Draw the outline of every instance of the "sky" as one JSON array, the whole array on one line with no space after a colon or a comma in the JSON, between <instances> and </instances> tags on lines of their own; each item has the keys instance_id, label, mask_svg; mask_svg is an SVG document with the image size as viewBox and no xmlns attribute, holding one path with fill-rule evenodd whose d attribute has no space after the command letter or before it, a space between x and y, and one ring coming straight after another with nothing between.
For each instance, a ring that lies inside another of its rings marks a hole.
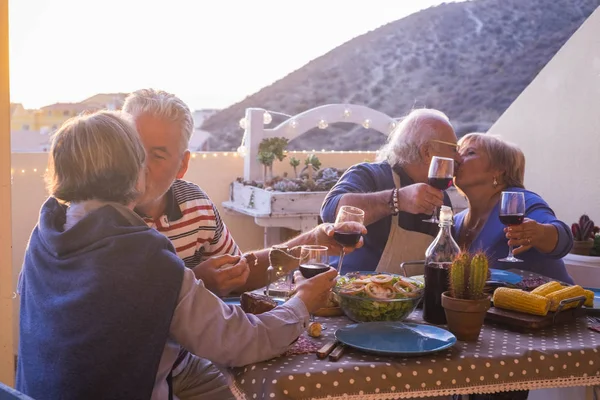
<instances>
[{"instance_id":1,"label":"sky","mask_svg":"<svg viewBox=\"0 0 600 400\"><path fill-rule=\"evenodd\" d=\"M98 93L127 92L146 87L163 89L178 95L193 108L224 108L241 100L354 37L423 9L443 2L438 0L259 0L102 0L9 0L11 101L23 103L26 108L37 108L57 102L77 102Z\"/></svg>"}]
</instances>

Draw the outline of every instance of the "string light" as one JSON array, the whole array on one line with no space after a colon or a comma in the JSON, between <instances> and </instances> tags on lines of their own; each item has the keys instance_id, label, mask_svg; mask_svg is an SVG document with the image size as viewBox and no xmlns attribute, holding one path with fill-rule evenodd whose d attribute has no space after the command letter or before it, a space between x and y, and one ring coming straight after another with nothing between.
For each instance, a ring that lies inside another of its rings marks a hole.
<instances>
[{"instance_id":1,"label":"string light","mask_svg":"<svg viewBox=\"0 0 600 400\"><path fill-rule=\"evenodd\" d=\"M328 123L325 120L321 119L318 123L317 125L319 129L326 129L328 127Z\"/></svg>"},{"instance_id":2,"label":"string light","mask_svg":"<svg viewBox=\"0 0 600 400\"><path fill-rule=\"evenodd\" d=\"M363 126L365 129L369 129L370 127L371 121L368 119L367 119L363 122Z\"/></svg>"},{"instance_id":3,"label":"string light","mask_svg":"<svg viewBox=\"0 0 600 400\"><path fill-rule=\"evenodd\" d=\"M346 118L350 117L351 113L352 112L348 109L345 109L343 113L343 116Z\"/></svg>"},{"instance_id":4,"label":"string light","mask_svg":"<svg viewBox=\"0 0 600 400\"><path fill-rule=\"evenodd\" d=\"M263 124L266 125L270 124L272 122L272 118L271 114L267 111L265 111L263 115Z\"/></svg>"}]
</instances>

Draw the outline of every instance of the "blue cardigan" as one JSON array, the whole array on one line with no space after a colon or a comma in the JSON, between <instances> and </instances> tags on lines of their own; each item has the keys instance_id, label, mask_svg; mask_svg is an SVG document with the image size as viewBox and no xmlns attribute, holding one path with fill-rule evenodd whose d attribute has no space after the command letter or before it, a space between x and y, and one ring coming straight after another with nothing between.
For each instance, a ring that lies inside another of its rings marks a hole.
<instances>
[{"instance_id":1,"label":"blue cardigan","mask_svg":"<svg viewBox=\"0 0 600 400\"><path fill-rule=\"evenodd\" d=\"M109 205L93 211L68 230L62 230L66 220L66 207L50 197L42 207L39 221L32 234L27 248L19 286L20 300L20 338L16 388L20 391L36 399L90 400L113 399L150 399L160 360L166 343L183 276L184 266L166 237L148 227L128 209L121 210Z\"/></svg>"},{"instance_id":2,"label":"blue cardigan","mask_svg":"<svg viewBox=\"0 0 600 400\"><path fill-rule=\"evenodd\" d=\"M473 251L482 250L488 254L491 263L490 268L503 269L516 268L533 272L569 283L573 283L572 278L568 275L562 258L572 249L573 239L569 226L557 219L553 211L545 201L537 194L527 190L518 188L507 188L506 191L524 192L526 208L525 217L529 218L541 223L554 225L558 232L558 242L552 253L544 254L533 248L516 256L525 262L519 263L498 262L498 258L504 258L508 253L508 244L503 230L505 226L499 221L499 201L495 206L482 229L467 250ZM455 216L454 223L455 236L458 236L468 209Z\"/></svg>"}]
</instances>

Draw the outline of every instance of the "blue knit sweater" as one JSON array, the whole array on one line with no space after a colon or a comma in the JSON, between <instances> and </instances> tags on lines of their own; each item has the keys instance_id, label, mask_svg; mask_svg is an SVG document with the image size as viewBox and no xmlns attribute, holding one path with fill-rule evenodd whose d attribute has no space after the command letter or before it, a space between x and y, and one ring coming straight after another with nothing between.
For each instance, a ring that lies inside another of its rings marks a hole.
<instances>
[{"instance_id":1,"label":"blue knit sweater","mask_svg":"<svg viewBox=\"0 0 600 400\"><path fill-rule=\"evenodd\" d=\"M21 308L20 313L20 336L17 378L17 389L37 400L48 399L150 399L159 363L168 335L171 321L181 285L184 267L167 238L148 227L131 212L108 205L90 213L65 232L66 207L50 197L42 207L39 221L32 234L26 252L20 283Z\"/></svg>"}]
</instances>

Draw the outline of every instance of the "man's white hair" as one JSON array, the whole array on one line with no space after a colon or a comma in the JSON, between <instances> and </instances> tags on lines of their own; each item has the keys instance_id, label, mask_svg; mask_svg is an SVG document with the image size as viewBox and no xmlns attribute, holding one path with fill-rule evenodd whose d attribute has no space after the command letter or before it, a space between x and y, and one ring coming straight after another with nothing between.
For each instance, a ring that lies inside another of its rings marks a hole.
<instances>
[{"instance_id":1,"label":"man's white hair","mask_svg":"<svg viewBox=\"0 0 600 400\"><path fill-rule=\"evenodd\" d=\"M376 161L386 161L391 165L404 165L421 162L420 146L438 135L433 125L433 122L442 122L447 124L451 127L449 119L443 112L433 109L424 109L412 110L408 115L404 117L398 125L390 134L387 143L379 150Z\"/></svg>"},{"instance_id":2,"label":"man's white hair","mask_svg":"<svg viewBox=\"0 0 600 400\"><path fill-rule=\"evenodd\" d=\"M194 123L191 111L187 105L179 98L173 94L161 90L149 89L142 89L131 93L125 100L122 110L131 115L135 119L144 114L148 114L161 119L179 124L182 132L182 146L183 150L187 149L194 129Z\"/></svg>"}]
</instances>

